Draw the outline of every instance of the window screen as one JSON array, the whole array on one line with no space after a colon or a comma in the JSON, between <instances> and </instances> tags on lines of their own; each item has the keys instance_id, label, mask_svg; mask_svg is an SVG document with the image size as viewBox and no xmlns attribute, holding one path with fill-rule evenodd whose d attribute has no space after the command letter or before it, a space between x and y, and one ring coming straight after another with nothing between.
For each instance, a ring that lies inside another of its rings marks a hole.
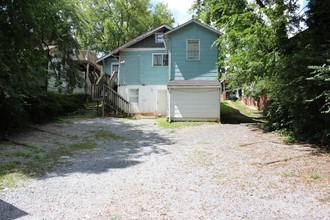
<instances>
[{"instance_id":1,"label":"window screen","mask_svg":"<svg viewBox=\"0 0 330 220\"><path fill-rule=\"evenodd\" d=\"M187 40L187 60L199 60L200 58L200 49L199 40Z\"/></svg>"},{"instance_id":2,"label":"window screen","mask_svg":"<svg viewBox=\"0 0 330 220\"><path fill-rule=\"evenodd\" d=\"M166 54L153 54L153 66L168 66L168 55Z\"/></svg>"}]
</instances>

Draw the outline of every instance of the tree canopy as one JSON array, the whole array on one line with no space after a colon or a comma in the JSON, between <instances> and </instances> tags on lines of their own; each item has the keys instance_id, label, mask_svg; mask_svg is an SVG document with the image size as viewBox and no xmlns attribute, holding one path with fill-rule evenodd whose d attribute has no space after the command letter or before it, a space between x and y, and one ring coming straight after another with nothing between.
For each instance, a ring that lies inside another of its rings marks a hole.
<instances>
[{"instance_id":1,"label":"tree canopy","mask_svg":"<svg viewBox=\"0 0 330 220\"><path fill-rule=\"evenodd\" d=\"M167 4L161 3L162 2L152 5L149 0L96 0L92 1L88 0L76 0L81 12L81 20L84 21L84 29L79 38L82 46L86 48L89 47L93 50L100 52L108 52L151 29L164 24L172 25L175 22L172 14L168 9Z\"/></svg>"},{"instance_id":2,"label":"tree canopy","mask_svg":"<svg viewBox=\"0 0 330 220\"><path fill-rule=\"evenodd\" d=\"M0 122L4 127L9 123L15 124L15 122L19 123L25 115L29 97L34 96L44 90L40 89L45 85L45 80L47 80L47 64L49 59L48 46L55 41L61 52L62 61L65 65L68 56L78 45L73 35L73 28L78 28L77 24L78 20L76 13L75 7L72 3L65 0L54 1L42 0L21 1L3 0L0 4L0 26L1 30L0 35L0 106L1 111ZM72 75L68 75L68 79L72 80Z\"/></svg>"}]
</instances>

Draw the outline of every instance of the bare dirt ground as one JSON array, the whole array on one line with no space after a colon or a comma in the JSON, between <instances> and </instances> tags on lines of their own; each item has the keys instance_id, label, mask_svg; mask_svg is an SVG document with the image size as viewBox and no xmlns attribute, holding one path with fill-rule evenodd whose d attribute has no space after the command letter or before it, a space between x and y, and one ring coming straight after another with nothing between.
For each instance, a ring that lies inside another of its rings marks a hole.
<instances>
[{"instance_id":1,"label":"bare dirt ground","mask_svg":"<svg viewBox=\"0 0 330 220\"><path fill-rule=\"evenodd\" d=\"M237 125L209 123L172 130L158 127L154 119L128 120L94 118L96 119L77 119L69 123L55 123L42 126L37 130L22 134L14 139L18 142L29 144L28 146L53 147L70 144L74 141L95 141L94 148L78 150L74 155L62 157L55 169L41 178L30 178L13 188L9 188L0 192L0 219L12 219L16 218L27 219L330 219L330 155L318 152L313 146L302 144L287 145L282 143L279 136L271 133L264 133L253 124L237 124ZM17 146L13 143L0 147L4 151Z\"/></svg>"}]
</instances>

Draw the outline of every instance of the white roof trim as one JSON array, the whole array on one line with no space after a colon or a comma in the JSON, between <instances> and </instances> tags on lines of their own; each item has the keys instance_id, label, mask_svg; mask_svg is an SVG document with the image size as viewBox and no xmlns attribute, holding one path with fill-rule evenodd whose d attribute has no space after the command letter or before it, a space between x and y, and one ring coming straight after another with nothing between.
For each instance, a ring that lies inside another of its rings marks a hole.
<instances>
[{"instance_id":1,"label":"white roof trim","mask_svg":"<svg viewBox=\"0 0 330 220\"><path fill-rule=\"evenodd\" d=\"M103 60L104 60L109 57L113 55L110 53L106 55L105 55L100 58L96 60L96 63L98 63Z\"/></svg>"},{"instance_id":2,"label":"white roof trim","mask_svg":"<svg viewBox=\"0 0 330 220\"><path fill-rule=\"evenodd\" d=\"M165 33L164 35L168 35L188 25L192 23L194 23L211 31L219 35L220 35L220 32L215 29L212 28L195 20L191 19L193 20L190 20L183 24L178 26L175 28Z\"/></svg>"},{"instance_id":3,"label":"white roof trim","mask_svg":"<svg viewBox=\"0 0 330 220\"><path fill-rule=\"evenodd\" d=\"M166 51L166 48L125 48L120 51L156 51L154 50L159 51Z\"/></svg>"}]
</instances>

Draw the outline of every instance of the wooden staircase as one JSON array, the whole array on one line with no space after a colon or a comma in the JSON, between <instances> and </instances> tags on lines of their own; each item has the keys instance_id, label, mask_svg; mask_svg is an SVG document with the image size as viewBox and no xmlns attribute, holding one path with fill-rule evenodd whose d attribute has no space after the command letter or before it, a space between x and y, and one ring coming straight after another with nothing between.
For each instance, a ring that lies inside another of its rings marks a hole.
<instances>
[{"instance_id":1,"label":"wooden staircase","mask_svg":"<svg viewBox=\"0 0 330 220\"><path fill-rule=\"evenodd\" d=\"M101 101L102 105L102 116L104 117L106 113L106 111L112 112L117 115L122 115L127 117L131 115L131 105L125 98L120 95L114 90L105 84L100 84L102 85L94 84L96 85L92 85L91 93L92 101L97 101L97 102Z\"/></svg>"},{"instance_id":2,"label":"wooden staircase","mask_svg":"<svg viewBox=\"0 0 330 220\"><path fill-rule=\"evenodd\" d=\"M125 98L118 94L115 90L118 84L118 71L114 71L110 76L102 71L102 72L98 79L95 83L91 85L91 90L90 92L92 100L97 102L97 110L100 102L101 102L102 114L103 118L108 113L112 114L125 116L127 117L131 115L131 104Z\"/></svg>"}]
</instances>

